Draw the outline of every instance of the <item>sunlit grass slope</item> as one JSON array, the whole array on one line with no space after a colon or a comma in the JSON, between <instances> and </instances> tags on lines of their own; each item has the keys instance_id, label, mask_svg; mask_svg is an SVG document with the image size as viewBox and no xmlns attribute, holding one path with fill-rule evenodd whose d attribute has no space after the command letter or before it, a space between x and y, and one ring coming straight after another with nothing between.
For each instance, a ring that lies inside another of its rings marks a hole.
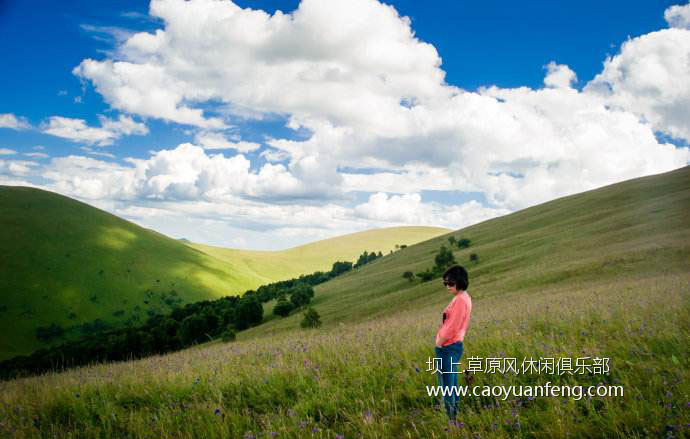
<instances>
[{"instance_id":1,"label":"sunlit grass slope","mask_svg":"<svg viewBox=\"0 0 690 439\"><path fill-rule=\"evenodd\" d=\"M1 186L0 191L0 281L0 358L31 352L41 344L35 337L35 328L53 323L69 328L99 318L107 322L143 322L150 312L160 312L171 309L168 303L196 301L239 292L246 286L254 283L253 277L236 269L227 261L220 261L171 238L141 227L83 203L57 194L32 188Z\"/></svg>"},{"instance_id":2,"label":"sunlit grass slope","mask_svg":"<svg viewBox=\"0 0 690 439\"><path fill-rule=\"evenodd\" d=\"M363 251L388 253L392 250L396 250L398 245L411 245L446 233L451 230L437 227L423 227L396 227L368 230L319 241L281 251L256 251L232 249L196 244L188 244L216 258L230 262L242 268L244 272L253 274L262 284L284 279L296 277L303 273L309 273L320 270L327 271L331 269L333 262L338 260L355 262Z\"/></svg>"},{"instance_id":3,"label":"sunlit grass slope","mask_svg":"<svg viewBox=\"0 0 690 439\"><path fill-rule=\"evenodd\" d=\"M401 277L405 270L417 272L431 266L439 245L447 243L446 237L435 238L392 254L318 287L314 303L325 324L318 330L299 330L299 314L241 332L236 343L213 343L168 355L124 363L101 365L0 383L0 433L19 437L62 436L67 437L274 438L553 438L635 438L688 436L690 389L690 168L684 168L670 173L638 179L547 203L452 233L472 240L473 246L455 254L458 260L469 267L473 312L465 343L463 369L470 357L554 358L609 357L609 375L577 375L475 373L473 385L623 385L623 396L574 399L566 397L507 398L466 397L462 400L457 427L449 427L436 398L427 396L425 385L435 385L437 377L426 370L442 308L451 298L437 279L429 283L409 282ZM468 264L470 252L479 254L479 264Z\"/></svg>"}]
</instances>

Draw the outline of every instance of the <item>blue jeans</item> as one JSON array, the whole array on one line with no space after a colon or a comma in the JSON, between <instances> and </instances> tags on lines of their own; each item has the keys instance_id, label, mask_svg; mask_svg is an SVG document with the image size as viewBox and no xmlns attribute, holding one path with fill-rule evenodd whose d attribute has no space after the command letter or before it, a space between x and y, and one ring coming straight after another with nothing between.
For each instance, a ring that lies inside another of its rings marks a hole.
<instances>
[{"instance_id":1,"label":"blue jeans","mask_svg":"<svg viewBox=\"0 0 690 439\"><path fill-rule=\"evenodd\" d=\"M448 394L443 397L446 412L451 420L455 420L459 403L459 395L454 393L450 394L452 386L458 386L459 376L458 364L465 348L461 341L440 348L435 346L435 358L441 358L441 369L444 374L438 374L439 385L448 388Z\"/></svg>"}]
</instances>

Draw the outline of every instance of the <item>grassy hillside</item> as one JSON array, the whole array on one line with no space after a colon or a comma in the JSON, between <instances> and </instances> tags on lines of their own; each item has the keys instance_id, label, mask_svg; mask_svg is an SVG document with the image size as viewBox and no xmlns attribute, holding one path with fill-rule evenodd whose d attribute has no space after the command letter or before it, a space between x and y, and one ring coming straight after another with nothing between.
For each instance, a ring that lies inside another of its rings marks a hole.
<instances>
[{"instance_id":1,"label":"grassy hillside","mask_svg":"<svg viewBox=\"0 0 690 439\"><path fill-rule=\"evenodd\" d=\"M166 311L175 303L195 301L238 292L246 285L253 282L252 276L234 268L228 261L220 261L173 239L141 227L83 203L54 193L26 187L0 187L0 240L3 244L0 263L0 359L29 352L41 345L35 336L36 328L54 323L70 330L67 335L78 335L77 326L99 318L107 322L135 322L145 320L150 312Z\"/></svg>"},{"instance_id":2,"label":"grassy hillside","mask_svg":"<svg viewBox=\"0 0 690 439\"><path fill-rule=\"evenodd\" d=\"M435 238L385 257L318 287L314 303L325 324L318 330L299 330L300 314L273 321L239 334L237 342L204 345L174 354L125 363L101 365L0 384L0 431L26 437L53 434L77 437L264 437L378 438L419 437L545 437L682 437L690 434L688 408L690 396L690 167L665 174L642 178L547 203L452 233L473 240L471 248L455 252L457 260L469 268L473 310L463 358L463 369L469 357L550 358L609 357L609 375L580 375L475 373L472 385L599 385L623 386L623 396L582 398L556 397L463 397L457 428L449 426L436 398L429 397L424 386L435 384L437 377L426 370L442 308L451 300L438 280L424 283L402 279L404 270L418 272L433 265L433 256L447 236ZM478 264L468 264L469 252L479 254Z\"/></svg>"},{"instance_id":3,"label":"grassy hillside","mask_svg":"<svg viewBox=\"0 0 690 439\"><path fill-rule=\"evenodd\" d=\"M374 230L332 239L280 252L248 252L189 244L141 227L91 206L61 195L33 188L0 186L0 240L3 244L0 263L0 360L31 352L45 344L35 336L37 328L55 324L64 329L66 338L76 338L99 327L98 319L108 325L135 325L145 320L153 313L168 312L174 305L240 293L274 280L283 280L330 267L335 260L354 260L363 250L386 250L396 243L413 243L443 233L445 229L419 227ZM318 252L327 247L321 259Z\"/></svg>"},{"instance_id":4,"label":"grassy hillside","mask_svg":"<svg viewBox=\"0 0 690 439\"><path fill-rule=\"evenodd\" d=\"M404 309L442 308L449 299L439 292L439 282L422 283L418 281L411 283L401 276L407 269L416 273L434 265L433 259L441 245L449 246L448 236L465 237L472 240L471 248L453 251L457 261L468 268L471 279L470 291L475 299L512 294L523 296L549 288L583 287L588 282L602 283L624 277L628 279L668 274L687 273L690 266L690 166L666 174L636 179L596 190L563 198L482 223L414 245L317 287L314 305L323 317L324 325L336 325L340 322L364 321ZM297 327L300 315L274 321L243 333L241 337L253 337ZM471 252L479 255L479 264L468 261ZM272 309L273 303L268 303L266 309Z\"/></svg>"},{"instance_id":5,"label":"grassy hillside","mask_svg":"<svg viewBox=\"0 0 690 439\"><path fill-rule=\"evenodd\" d=\"M330 270L334 261L338 260L355 262L363 251L388 253L392 250L396 250L398 245L411 245L449 232L451 230L435 227L392 227L365 231L323 240L281 251L254 251L222 248L198 244L189 245L219 259L233 263L245 273L251 273L264 284L320 270L325 271Z\"/></svg>"}]
</instances>

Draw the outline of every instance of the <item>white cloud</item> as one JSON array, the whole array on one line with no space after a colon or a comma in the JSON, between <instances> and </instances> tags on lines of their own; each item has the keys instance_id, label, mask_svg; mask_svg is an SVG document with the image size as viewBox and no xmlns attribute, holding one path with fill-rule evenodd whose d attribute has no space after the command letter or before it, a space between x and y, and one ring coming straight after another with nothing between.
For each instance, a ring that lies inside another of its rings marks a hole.
<instances>
[{"instance_id":1,"label":"white cloud","mask_svg":"<svg viewBox=\"0 0 690 439\"><path fill-rule=\"evenodd\" d=\"M472 200L459 205L443 205L436 203L423 203L420 195L415 193L399 195L390 195L380 192L371 195L366 203L359 204L353 209L356 216L379 222L379 226L390 225L419 224L441 226L456 229L509 213L508 209L500 209L488 208L476 201Z\"/></svg>"},{"instance_id":2,"label":"white cloud","mask_svg":"<svg viewBox=\"0 0 690 439\"><path fill-rule=\"evenodd\" d=\"M31 126L26 119L22 117L18 117L13 114L9 113L0 114L0 128L8 128L18 130L31 128Z\"/></svg>"},{"instance_id":3,"label":"white cloud","mask_svg":"<svg viewBox=\"0 0 690 439\"><path fill-rule=\"evenodd\" d=\"M102 127L89 127L84 119L75 119L58 116L51 116L48 121L41 126L44 133L82 143L101 146L110 145L117 139L123 135L130 135L134 134L141 135L148 133L148 129L145 124L136 122L129 116L120 115L118 119L114 120L102 116L98 116Z\"/></svg>"},{"instance_id":4,"label":"white cloud","mask_svg":"<svg viewBox=\"0 0 690 439\"><path fill-rule=\"evenodd\" d=\"M39 166L39 163L31 161L19 160L0 160L0 174L7 174L15 176L27 176L31 174L33 170L32 168Z\"/></svg>"},{"instance_id":5,"label":"white cloud","mask_svg":"<svg viewBox=\"0 0 690 439\"><path fill-rule=\"evenodd\" d=\"M567 65L548 63L542 89L485 87L473 93L445 84L441 60L433 46L417 40L407 18L400 17L392 7L370 0L306 0L290 15L240 8L229 1L153 0L150 14L162 19L162 28L150 33L135 33L117 47L117 56L100 61L84 60L73 72L90 83L114 109L193 126L194 143L152 153L148 159L128 159L129 166L96 164L85 157L51 161L51 178L59 190L104 203L112 199L146 211L148 199L168 206L165 214L145 217L163 226L177 209L192 218L205 218L219 232L268 228L288 236L301 229L313 236L392 223L437 224L455 227L559 197L631 178L667 171L688 164L690 150L658 141L655 131L690 140L690 39L686 24L687 6L669 8L665 16L672 28L633 38L615 56L606 60L602 72L581 90L574 88L578 76ZM288 119L287 127L309 135L304 140L268 139L260 156L269 163L253 170L244 154L259 147L219 131L229 127L228 114L251 118L277 114ZM73 122L67 133L90 145L113 141L113 133L125 134L127 123L101 123L100 129ZM482 192L490 207L474 202L449 207L423 201L419 194L426 190ZM352 191L375 192L368 201L352 208L345 201ZM206 152L212 150L234 150L232 157ZM225 229L212 221L227 221L235 229Z\"/></svg>"},{"instance_id":6,"label":"white cloud","mask_svg":"<svg viewBox=\"0 0 690 439\"><path fill-rule=\"evenodd\" d=\"M17 153L17 151L10 149L4 148L0 148L0 155L12 155Z\"/></svg>"},{"instance_id":7,"label":"white cloud","mask_svg":"<svg viewBox=\"0 0 690 439\"><path fill-rule=\"evenodd\" d=\"M207 132L203 131L198 133L195 138L195 142L207 150L233 149L241 153L248 153L257 150L261 145L253 142L241 141L234 142L227 139L222 133L216 132Z\"/></svg>"},{"instance_id":8,"label":"white cloud","mask_svg":"<svg viewBox=\"0 0 690 439\"><path fill-rule=\"evenodd\" d=\"M690 29L690 3L685 5L675 5L668 8L664 13L664 17L670 27L674 28L685 29Z\"/></svg>"},{"instance_id":9,"label":"white cloud","mask_svg":"<svg viewBox=\"0 0 690 439\"><path fill-rule=\"evenodd\" d=\"M652 126L654 130L661 131L674 137L690 141L690 28L674 26L674 28L657 31L631 39L624 43L619 54L606 60L603 71L599 74L587 85L586 90L604 97L609 105L634 113ZM669 8L665 17L685 17L688 13L690 6L685 6L679 9Z\"/></svg>"},{"instance_id":10,"label":"white cloud","mask_svg":"<svg viewBox=\"0 0 690 439\"><path fill-rule=\"evenodd\" d=\"M49 156L48 154L37 152L32 152L28 153L24 153L24 155L35 158L48 158Z\"/></svg>"},{"instance_id":11,"label":"white cloud","mask_svg":"<svg viewBox=\"0 0 690 439\"><path fill-rule=\"evenodd\" d=\"M552 61L546 67L548 73L544 80L544 84L549 87L560 88L567 88L571 87L573 83L577 81L576 73L570 69L567 65L559 65Z\"/></svg>"}]
</instances>

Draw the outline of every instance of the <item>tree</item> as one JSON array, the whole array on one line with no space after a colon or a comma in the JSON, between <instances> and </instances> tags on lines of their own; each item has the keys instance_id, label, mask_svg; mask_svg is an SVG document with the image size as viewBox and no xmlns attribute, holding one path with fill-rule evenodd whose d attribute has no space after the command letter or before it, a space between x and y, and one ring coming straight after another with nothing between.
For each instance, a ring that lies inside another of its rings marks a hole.
<instances>
[{"instance_id":1,"label":"tree","mask_svg":"<svg viewBox=\"0 0 690 439\"><path fill-rule=\"evenodd\" d=\"M359 257L357 261L354 266L356 268L365 264L369 262L370 261L370 257L369 253L365 250ZM375 258L375 253L374 256Z\"/></svg>"},{"instance_id":2,"label":"tree","mask_svg":"<svg viewBox=\"0 0 690 439\"><path fill-rule=\"evenodd\" d=\"M300 325L303 328L316 328L321 326L322 322L320 321L320 317L317 311L313 307L308 307L304 314L303 313L304 317Z\"/></svg>"},{"instance_id":3,"label":"tree","mask_svg":"<svg viewBox=\"0 0 690 439\"><path fill-rule=\"evenodd\" d=\"M290 302L294 305L294 308L298 308L303 306L309 303L314 294L313 288L309 286L305 285L298 285L291 290L290 298Z\"/></svg>"},{"instance_id":4,"label":"tree","mask_svg":"<svg viewBox=\"0 0 690 439\"><path fill-rule=\"evenodd\" d=\"M185 346L204 340L206 333L206 319L200 315L196 314L189 315L181 323L179 336L182 343Z\"/></svg>"},{"instance_id":5,"label":"tree","mask_svg":"<svg viewBox=\"0 0 690 439\"><path fill-rule=\"evenodd\" d=\"M441 246L438 253L435 258L435 263L439 270L439 271L451 265L457 263L451 250L447 249L445 246Z\"/></svg>"},{"instance_id":6,"label":"tree","mask_svg":"<svg viewBox=\"0 0 690 439\"><path fill-rule=\"evenodd\" d=\"M283 317L288 316L294 307L290 301L289 303L283 295L277 303L273 310L273 314Z\"/></svg>"},{"instance_id":7,"label":"tree","mask_svg":"<svg viewBox=\"0 0 690 439\"><path fill-rule=\"evenodd\" d=\"M221 337L223 342L226 342L235 341L236 337L236 332L234 328L230 324L222 334Z\"/></svg>"},{"instance_id":8,"label":"tree","mask_svg":"<svg viewBox=\"0 0 690 439\"><path fill-rule=\"evenodd\" d=\"M50 324L52 325L41 327L36 328L36 337L40 340L45 342L49 342L55 338L61 338L64 334L64 329L60 326L54 323Z\"/></svg>"},{"instance_id":9,"label":"tree","mask_svg":"<svg viewBox=\"0 0 690 439\"><path fill-rule=\"evenodd\" d=\"M337 276L348 271L352 270L353 266L353 262L342 262L338 261L333 264L331 272L331 276Z\"/></svg>"},{"instance_id":10,"label":"tree","mask_svg":"<svg viewBox=\"0 0 690 439\"><path fill-rule=\"evenodd\" d=\"M450 236L449 238L448 236L448 240L451 247L455 246L456 242L456 238L454 236Z\"/></svg>"},{"instance_id":11,"label":"tree","mask_svg":"<svg viewBox=\"0 0 690 439\"><path fill-rule=\"evenodd\" d=\"M461 249L467 248L470 246L471 242L471 240L470 239L462 238L458 241L457 242L458 248Z\"/></svg>"},{"instance_id":12,"label":"tree","mask_svg":"<svg viewBox=\"0 0 690 439\"><path fill-rule=\"evenodd\" d=\"M251 326L253 326L261 322L263 318L263 308L257 297L253 295L242 297L235 309L235 327L239 330L243 330Z\"/></svg>"},{"instance_id":13,"label":"tree","mask_svg":"<svg viewBox=\"0 0 690 439\"><path fill-rule=\"evenodd\" d=\"M416 274L416 276L420 278L423 282L430 281L433 277L433 272L432 272L427 269L427 270L424 271Z\"/></svg>"},{"instance_id":14,"label":"tree","mask_svg":"<svg viewBox=\"0 0 690 439\"><path fill-rule=\"evenodd\" d=\"M469 258L471 262L477 263L479 262L479 258L477 254L475 253L471 253L473 254L470 254Z\"/></svg>"},{"instance_id":15,"label":"tree","mask_svg":"<svg viewBox=\"0 0 690 439\"><path fill-rule=\"evenodd\" d=\"M414 275L412 271L407 271L403 273L403 277L411 282L413 281Z\"/></svg>"}]
</instances>

